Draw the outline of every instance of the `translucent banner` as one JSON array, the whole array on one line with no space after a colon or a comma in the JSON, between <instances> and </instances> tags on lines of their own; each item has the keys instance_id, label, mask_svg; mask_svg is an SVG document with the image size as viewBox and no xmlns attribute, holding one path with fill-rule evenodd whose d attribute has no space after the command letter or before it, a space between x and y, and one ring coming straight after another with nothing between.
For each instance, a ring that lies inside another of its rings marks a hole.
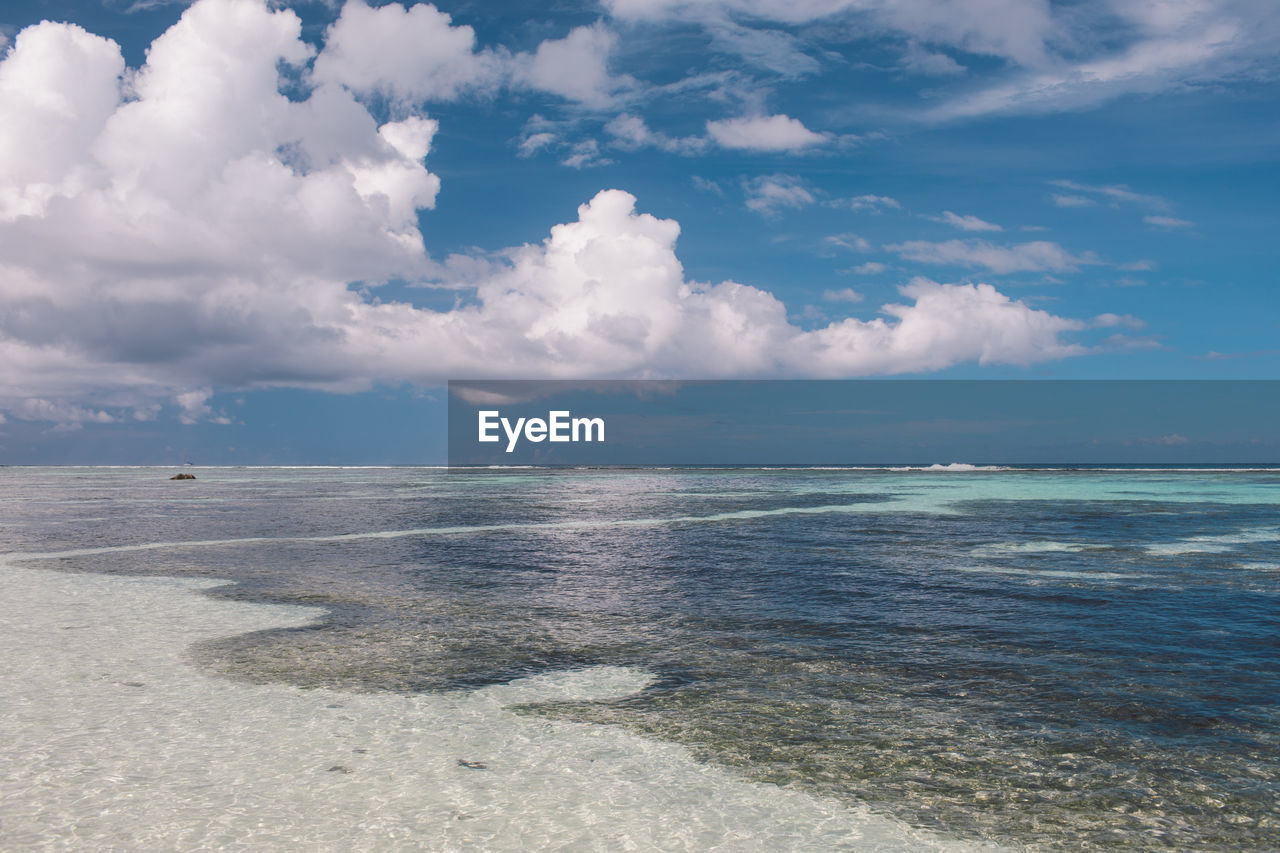
<instances>
[{"instance_id":1,"label":"translucent banner","mask_svg":"<svg viewBox=\"0 0 1280 853\"><path fill-rule=\"evenodd\" d=\"M1271 467L1280 461L1280 381L941 381L935 380L777 381L522 381L478 380L449 382L449 463L451 467L524 466L1175 466Z\"/></svg>"}]
</instances>

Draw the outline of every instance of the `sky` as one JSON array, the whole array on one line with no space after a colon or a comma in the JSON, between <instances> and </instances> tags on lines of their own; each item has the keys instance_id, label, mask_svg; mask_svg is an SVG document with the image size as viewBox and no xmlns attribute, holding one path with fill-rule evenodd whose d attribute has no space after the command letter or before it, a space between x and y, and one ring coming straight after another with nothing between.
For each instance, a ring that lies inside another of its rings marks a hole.
<instances>
[{"instance_id":1,"label":"sky","mask_svg":"<svg viewBox=\"0 0 1280 853\"><path fill-rule=\"evenodd\" d=\"M15 0L0 13L0 463L408 464L443 460L444 381L474 378L1276 379L1280 373L1280 303L1275 294L1280 218L1280 7L1270 0L603 0L599 2L386 4L345 2Z\"/></svg>"}]
</instances>

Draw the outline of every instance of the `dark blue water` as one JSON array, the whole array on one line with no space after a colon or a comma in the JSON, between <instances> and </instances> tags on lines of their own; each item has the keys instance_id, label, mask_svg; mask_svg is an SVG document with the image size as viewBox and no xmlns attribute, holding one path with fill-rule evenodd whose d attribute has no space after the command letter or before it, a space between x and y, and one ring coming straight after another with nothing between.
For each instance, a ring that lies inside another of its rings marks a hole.
<instances>
[{"instance_id":1,"label":"dark blue water","mask_svg":"<svg viewBox=\"0 0 1280 853\"><path fill-rule=\"evenodd\" d=\"M48 554L38 564L87 571L217 576L240 581L216 595L326 606L332 616L317 627L254 634L194 650L201 665L240 678L367 690L455 690L554 669L614 663L657 673L655 687L622 701L531 706L528 713L627 727L688 745L697 755L758 779L866 802L920 826L1034 848L1280 849L1280 475L1273 471L506 471L197 469L196 482L171 482L157 469L4 469L3 551Z\"/></svg>"}]
</instances>

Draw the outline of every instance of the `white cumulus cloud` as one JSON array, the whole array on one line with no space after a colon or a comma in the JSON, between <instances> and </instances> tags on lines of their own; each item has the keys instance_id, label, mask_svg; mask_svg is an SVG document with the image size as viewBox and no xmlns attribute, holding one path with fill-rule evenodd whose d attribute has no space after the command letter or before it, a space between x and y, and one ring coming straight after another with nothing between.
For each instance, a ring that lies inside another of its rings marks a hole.
<instances>
[{"instance_id":1,"label":"white cumulus cloud","mask_svg":"<svg viewBox=\"0 0 1280 853\"><path fill-rule=\"evenodd\" d=\"M612 76L609 70L610 55L617 43L618 36L601 23L574 28L563 39L549 39L542 42L533 54L523 54L513 58L513 78L516 83L552 93L590 107L604 107L610 105L618 91L634 84L629 78Z\"/></svg>"},{"instance_id":2,"label":"white cumulus cloud","mask_svg":"<svg viewBox=\"0 0 1280 853\"><path fill-rule=\"evenodd\" d=\"M232 423L232 419L228 417L222 411L216 411L208 404L208 400L214 395L211 388L199 388L174 395L173 402L180 408L179 419L181 423L190 425L203 421L208 421L224 425Z\"/></svg>"},{"instance_id":3,"label":"white cumulus cloud","mask_svg":"<svg viewBox=\"0 0 1280 853\"><path fill-rule=\"evenodd\" d=\"M474 32L470 26L453 26L451 17L430 4L415 4L409 8L393 3L374 9L361 0L350 0L343 6L339 19L327 30L324 50L316 60L313 77L316 82L343 85L363 94L379 93L395 100L413 102L453 99L463 90L489 88L500 82L503 71L501 58L489 52L477 52Z\"/></svg>"},{"instance_id":4,"label":"white cumulus cloud","mask_svg":"<svg viewBox=\"0 0 1280 853\"><path fill-rule=\"evenodd\" d=\"M706 125L707 132L716 143L724 148L775 152L800 150L829 142L830 136L811 131L798 120L784 115L778 114L767 116L749 116L717 121L708 121Z\"/></svg>"},{"instance_id":5,"label":"white cumulus cloud","mask_svg":"<svg viewBox=\"0 0 1280 853\"><path fill-rule=\"evenodd\" d=\"M594 108L609 106L619 92L635 85L631 77L611 75L608 64L619 37L602 23L576 27L561 38L543 40L532 52L513 55L504 50L478 49L474 31L470 26L452 24L452 17L426 2L403 6L395 2L372 9L364 0L347 0L337 21L325 33L325 48L316 59L311 77L314 82L345 86L360 95L380 94L403 106L416 103L452 100L467 92L489 93L505 85L545 92Z\"/></svg>"},{"instance_id":6,"label":"white cumulus cloud","mask_svg":"<svg viewBox=\"0 0 1280 853\"><path fill-rule=\"evenodd\" d=\"M321 46L315 67L327 69L302 98L282 95L282 71L295 77L316 52L302 40L299 17L256 0L200 0L152 44L144 66L129 73L116 44L71 25L45 23L22 31L0 67L0 411L15 417L73 424L155 416L157 405L175 406L182 421L227 419L210 404L217 389L299 386L347 392L381 383L436 384L451 376L638 377L720 376L849 376L934 370L965 361L1024 364L1086 352L1064 337L1087 324L1031 308L985 284L952 285L916 278L872 319L849 318L812 331L791 324L784 303L765 290L732 281L704 283L687 279L675 250L679 224L635 211L635 198L619 190L602 191L541 243L514 248L484 262L435 265L425 253L417 212L433 207L441 182L423 165L438 125L412 104L428 90L371 81L366 64L349 51L332 60ZM393 278L422 281L467 268L469 297L449 311L378 297L378 283ZM378 123L356 95L374 85L405 99L399 120ZM783 175L758 188L778 204L812 203L813 193ZM384 10L354 12L440 33L440 15ZM446 39L465 63L472 43L453 34ZM431 92L455 91L436 74Z\"/></svg>"}]
</instances>

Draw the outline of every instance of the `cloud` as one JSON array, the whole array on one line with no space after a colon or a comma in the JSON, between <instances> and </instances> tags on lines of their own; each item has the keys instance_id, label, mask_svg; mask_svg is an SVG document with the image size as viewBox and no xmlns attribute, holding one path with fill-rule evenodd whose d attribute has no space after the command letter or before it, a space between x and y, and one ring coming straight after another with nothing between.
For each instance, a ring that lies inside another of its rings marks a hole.
<instances>
[{"instance_id":1,"label":"cloud","mask_svg":"<svg viewBox=\"0 0 1280 853\"><path fill-rule=\"evenodd\" d=\"M175 5L189 5L193 0L103 0L103 5L113 11L129 14Z\"/></svg>"},{"instance_id":2,"label":"cloud","mask_svg":"<svg viewBox=\"0 0 1280 853\"><path fill-rule=\"evenodd\" d=\"M112 387L167 398L189 386L250 382L255 362L278 381L306 384L308 375L330 375L307 346L335 336L332 324L349 313L346 282L420 277L429 267L417 227L417 210L433 206L440 181L422 165L437 124L419 115L378 126L346 87L320 83L305 100L291 100L280 93L280 67L298 69L311 55L295 15L242 0L207 0L196 4L150 46L146 64L131 75L128 98L121 87L125 68L118 45L72 25L45 23L22 30L0 68L0 294L7 311L0 325L0 398L47 397Z\"/></svg>"},{"instance_id":3,"label":"cloud","mask_svg":"<svg viewBox=\"0 0 1280 853\"><path fill-rule=\"evenodd\" d=\"M634 197L616 189L601 192L544 240L466 264L439 265L426 255L417 212L433 207L441 181L423 165L438 125L418 107L403 105L404 117L379 123L354 92L364 78L331 69L362 67L347 54L327 66L332 77L293 99L280 93L313 56L296 14L251 0L200 0L152 44L143 67L127 73L118 45L71 25L45 23L23 30L0 67L0 353L0 408L12 416L74 424L154 415L161 403L176 405L181 419L215 421L227 417L210 404L217 389L295 387L351 392L378 384L437 384L449 376L638 377L721 376L851 376L936 370L962 362L1026 364L1088 352L1064 337L1088 325L1013 301L989 285L912 280L873 320L849 318L812 331L790 324L784 304L768 291L731 281L712 284L688 280L674 249L680 225L635 211ZM467 298L448 311L379 296L378 283L394 278L421 284L467 267ZM813 193L785 174L748 183L765 205L813 204Z\"/></svg>"},{"instance_id":4,"label":"cloud","mask_svg":"<svg viewBox=\"0 0 1280 853\"><path fill-rule=\"evenodd\" d=\"M216 411L206 402L214 395L211 388L200 388L174 395L173 402L180 408L179 421L184 424L190 425L203 421L226 425L234 422L221 411Z\"/></svg>"},{"instance_id":5,"label":"cloud","mask_svg":"<svg viewBox=\"0 0 1280 853\"><path fill-rule=\"evenodd\" d=\"M680 23L691 21L701 26L709 38L708 46L713 52L735 56L748 66L761 69L784 78L798 78L821 71L821 62L807 52L806 40L782 28L760 24L759 16L738 14L733 5L713 2L683 3L604 3L611 16L630 25L640 21L651 23Z\"/></svg>"},{"instance_id":6,"label":"cloud","mask_svg":"<svg viewBox=\"0 0 1280 853\"><path fill-rule=\"evenodd\" d=\"M623 113L610 120L605 126L606 132L610 134L614 145L625 150L636 150L648 147L654 147L670 153L693 154L705 150L709 143L706 138L694 136L686 137L673 137L650 129L642 118L628 113Z\"/></svg>"},{"instance_id":7,"label":"cloud","mask_svg":"<svg viewBox=\"0 0 1280 853\"><path fill-rule=\"evenodd\" d=\"M900 209L901 205L896 199L886 196L881 196L870 194L866 194L853 197L831 200L828 204L833 207L847 208L853 211L879 213L886 209Z\"/></svg>"},{"instance_id":8,"label":"cloud","mask_svg":"<svg viewBox=\"0 0 1280 853\"><path fill-rule=\"evenodd\" d=\"M744 183L744 192L746 196L746 206L755 212L770 216L777 215L782 209L798 209L815 203L816 199L800 178L792 175L775 174L764 176L759 176Z\"/></svg>"},{"instance_id":9,"label":"cloud","mask_svg":"<svg viewBox=\"0 0 1280 853\"><path fill-rule=\"evenodd\" d=\"M479 306L469 320L479 325L488 346L487 370L499 375L513 368L499 358L506 348L518 372L558 375L680 375L695 363L704 375L855 375L886 370L903 372L951 362L960 352L969 358L1019 362L1075 352L1055 338L1058 333L1081 326L1010 301L989 287L944 285L918 280L902 291L917 304L888 306L884 309L899 320L848 321L807 333L788 323L784 305L767 292L734 282L708 285L687 281L673 249L679 225L634 212L634 198L620 191L605 191L579 210L579 221L556 227L542 245L525 247L512 255L512 269L478 288ZM964 330L948 330L956 316L965 318Z\"/></svg>"},{"instance_id":10,"label":"cloud","mask_svg":"<svg viewBox=\"0 0 1280 853\"><path fill-rule=\"evenodd\" d=\"M794 26L825 19L847 19L860 28L884 34L905 35L924 43L952 46L971 52L998 56L1024 64L1037 64L1044 57L1046 40L1056 34L1048 3L1037 0L976 0L962 4L939 2L935 0L899 0L889 3L856 0L694 0L604 0L611 15L622 19L653 22L683 20L715 22L727 16L740 21L763 22Z\"/></svg>"},{"instance_id":11,"label":"cloud","mask_svg":"<svg viewBox=\"0 0 1280 853\"><path fill-rule=\"evenodd\" d=\"M1180 434L1175 433L1169 435L1153 437L1145 437L1137 439L1138 443L1171 446L1180 446L1188 444L1191 440Z\"/></svg>"},{"instance_id":12,"label":"cloud","mask_svg":"<svg viewBox=\"0 0 1280 853\"><path fill-rule=\"evenodd\" d=\"M802 39L782 29L754 27L740 23L731 16L708 5L699 19L710 36L710 49L720 53L734 55L750 66L766 70L784 78L798 78L817 73L821 68L820 62L805 51L805 45Z\"/></svg>"},{"instance_id":13,"label":"cloud","mask_svg":"<svg viewBox=\"0 0 1280 853\"><path fill-rule=\"evenodd\" d=\"M528 158L559 141L557 135L550 132L542 131L528 134L521 139L518 145L518 155L522 158Z\"/></svg>"},{"instance_id":14,"label":"cloud","mask_svg":"<svg viewBox=\"0 0 1280 853\"><path fill-rule=\"evenodd\" d=\"M829 301L853 303L863 302L864 296L851 288L844 288L837 290L825 290L823 294L823 299Z\"/></svg>"},{"instance_id":15,"label":"cloud","mask_svg":"<svg viewBox=\"0 0 1280 853\"><path fill-rule=\"evenodd\" d=\"M512 59L513 81L517 84L548 92L593 108L607 107L613 103L618 92L634 86L635 81L628 77L612 77L608 68L610 56L619 38L600 21L592 25L575 27L565 38L544 40L532 54L522 54Z\"/></svg>"},{"instance_id":16,"label":"cloud","mask_svg":"<svg viewBox=\"0 0 1280 853\"><path fill-rule=\"evenodd\" d=\"M1091 321L1091 325L1098 328L1119 327L1125 327L1137 330L1146 328L1146 322L1130 314L1120 315L1112 313L1105 313L1097 316Z\"/></svg>"},{"instance_id":17,"label":"cloud","mask_svg":"<svg viewBox=\"0 0 1280 853\"><path fill-rule=\"evenodd\" d=\"M601 166L611 164L612 160L601 156L598 141L589 138L579 141L571 146L569 154L561 161L561 165L577 169Z\"/></svg>"},{"instance_id":18,"label":"cloud","mask_svg":"<svg viewBox=\"0 0 1280 853\"><path fill-rule=\"evenodd\" d=\"M995 232L1004 231L1001 226L981 219L972 215L960 215L948 210L937 216L930 216L926 218L967 231L986 231Z\"/></svg>"},{"instance_id":19,"label":"cloud","mask_svg":"<svg viewBox=\"0 0 1280 853\"><path fill-rule=\"evenodd\" d=\"M1136 192L1124 184L1102 185L1090 185L1067 180L1054 180L1049 183L1055 186L1081 193L1085 193L1114 204L1133 204L1155 209L1166 209L1170 206L1168 201L1161 196ZM1077 206L1072 203L1059 206ZM1089 203L1094 200L1085 198ZM1071 198L1083 198L1085 197L1067 197Z\"/></svg>"},{"instance_id":20,"label":"cloud","mask_svg":"<svg viewBox=\"0 0 1280 853\"><path fill-rule=\"evenodd\" d=\"M1050 181L1053 185L1088 195L1053 195L1054 203L1060 207L1085 207L1104 202L1113 207L1131 205L1155 211L1168 211L1172 206L1168 200L1158 195L1140 193L1123 184L1103 185L1089 185L1066 180ZM1144 216L1143 221L1157 227L1169 229L1192 227L1194 222L1161 213L1151 213Z\"/></svg>"},{"instance_id":21,"label":"cloud","mask_svg":"<svg viewBox=\"0 0 1280 853\"><path fill-rule=\"evenodd\" d=\"M572 29L564 38L543 40L533 52L514 55L502 50L477 50L474 30L468 25L453 26L451 17L431 4L417 3L407 8L395 2L373 9L363 0L347 0L337 21L325 33L325 48L316 59L310 79L315 83L345 86L360 96L379 95L401 105L453 100L466 93L488 94L505 85L545 92L594 108L609 107L620 93L636 86L632 77L611 75L608 65L618 37L601 22Z\"/></svg>"},{"instance_id":22,"label":"cloud","mask_svg":"<svg viewBox=\"0 0 1280 853\"><path fill-rule=\"evenodd\" d=\"M919 277L899 289L902 295L915 301L912 305L887 304L880 311L894 320L863 321L852 318L809 333L815 346L813 374L831 376L913 372L939 369L963 361L975 360L980 364L1026 364L1083 353L1082 347L1058 340L1061 333L1082 328L1080 322L1058 317L1009 299L988 284L944 285Z\"/></svg>"},{"instance_id":23,"label":"cloud","mask_svg":"<svg viewBox=\"0 0 1280 853\"><path fill-rule=\"evenodd\" d=\"M825 237L824 242L833 246L853 251L866 252L872 249L871 244L864 238L859 235L852 233L844 233Z\"/></svg>"},{"instance_id":24,"label":"cloud","mask_svg":"<svg viewBox=\"0 0 1280 853\"><path fill-rule=\"evenodd\" d=\"M1193 356L1193 358L1204 360L1222 360L1244 358L1249 358L1261 356L1270 356L1280 354L1280 349L1261 349L1252 351L1224 353L1211 350L1202 356Z\"/></svg>"},{"instance_id":25,"label":"cloud","mask_svg":"<svg viewBox=\"0 0 1280 853\"><path fill-rule=\"evenodd\" d=\"M117 46L76 26L44 22L21 31L0 67L0 100L4 119L0 124L0 161L5 179L0 188L0 220L41 213L54 197L73 190L80 181L81 153L91 144L119 101L120 78L126 68ZM33 130L42 134L38 141L33 136Z\"/></svg>"},{"instance_id":26,"label":"cloud","mask_svg":"<svg viewBox=\"0 0 1280 853\"><path fill-rule=\"evenodd\" d=\"M705 153L713 144L725 148L774 152L779 151L794 151L830 141L832 135L812 133L798 121L784 116L755 117L707 122L708 135L702 136L695 135L676 137L651 129L642 118L630 113L622 113L606 123L605 130L612 137L611 143L614 147L631 151L646 148L655 148L670 153L689 155Z\"/></svg>"},{"instance_id":27,"label":"cloud","mask_svg":"<svg viewBox=\"0 0 1280 853\"><path fill-rule=\"evenodd\" d=\"M1144 221L1148 224L1163 228L1170 229L1192 227L1194 223L1190 221L1173 217L1161 215L1148 215L1144 217Z\"/></svg>"},{"instance_id":28,"label":"cloud","mask_svg":"<svg viewBox=\"0 0 1280 853\"><path fill-rule=\"evenodd\" d=\"M725 193L721 185L713 180L694 175L690 179L693 186L699 191L712 194L720 197L724 197Z\"/></svg>"},{"instance_id":29,"label":"cloud","mask_svg":"<svg viewBox=\"0 0 1280 853\"><path fill-rule=\"evenodd\" d=\"M801 0L605 0L604 7L618 22L663 27L701 26L709 34L712 49L735 54L756 66L782 76L815 73L820 58L832 65L846 42L855 38L903 44L899 67L909 73L964 80L966 70L951 54L972 54L988 59L971 65L976 82L929 95L933 104L917 113L925 121L947 121L991 114L1056 112L1088 108L1127 95L1170 92L1221 81L1271 81L1280 49L1280 18L1272 0L1097 0L1081 4L1044 0Z\"/></svg>"},{"instance_id":30,"label":"cloud","mask_svg":"<svg viewBox=\"0 0 1280 853\"><path fill-rule=\"evenodd\" d=\"M549 119L539 113L534 113L524 124L518 136L515 140L517 158L526 159L545 151L564 149L569 146L566 138L576 133L579 123L571 119L565 120L557 120Z\"/></svg>"},{"instance_id":31,"label":"cloud","mask_svg":"<svg viewBox=\"0 0 1280 853\"><path fill-rule=\"evenodd\" d=\"M859 275L872 275L879 274L885 271L887 267L884 263L872 261L869 261L850 268L844 271L846 272Z\"/></svg>"},{"instance_id":32,"label":"cloud","mask_svg":"<svg viewBox=\"0 0 1280 853\"><path fill-rule=\"evenodd\" d=\"M908 45L901 59L901 68L915 74L939 77L955 76L967 74L968 69L946 53L931 51L914 41Z\"/></svg>"},{"instance_id":33,"label":"cloud","mask_svg":"<svg viewBox=\"0 0 1280 853\"><path fill-rule=\"evenodd\" d=\"M18 419L26 420L54 422L64 427L77 428L86 423L103 424L115 423L118 418L103 410L92 410L66 402L30 397L13 402L9 412Z\"/></svg>"},{"instance_id":34,"label":"cloud","mask_svg":"<svg viewBox=\"0 0 1280 853\"><path fill-rule=\"evenodd\" d=\"M379 94L396 101L415 103L453 99L465 90L490 89L499 84L504 73L502 58L488 51L477 53L474 31L468 26L453 26L451 17L429 4L415 4L409 8L393 3L373 9L362 0L347 0L337 21L326 31L324 51L316 58L312 78L316 83L345 86L362 95Z\"/></svg>"},{"instance_id":35,"label":"cloud","mask_svg":"<svg viewBox=\"0 0 1280 853\"><path fill-rule=\"evenodd\" d=\"M628 150L634 150L653 145L661 147L663 140L655 135L642 118L629 114L624 113L617 116L606 124L605 129L613 138L615 145Z\"/></svg>"},{"instance_id":36,"label":"cloud","mask_svg":"<svg viewBox=\"0 0 1280 853\"><path fill-rule=\"evenodd\" d=\"M1056 243L1037 241L1006 246L997 246L984 241L949 240L940 242L910 241L883 247L907 259L923 263L983 268L997 274L1020 272L1068 272L1076 270L1080 265L1098 263L1090 254L1073 255Z\"/></svg>"},{"instance_id":37,"label":"cloud","mask_svg":"<svg viewBox=\"0 0 1280 853\"><path fill-rule=\"evenodd\" d=\"M708 134L719 145L725 148L769 152L796 151L822 144L830 140L829 135L812 132L799 121L783 114L765 116L750 116L718 121L708 121L706 125Z\"/></svg>"},{"instance_id":38,"label":"cloud","mask_svg":"<svg viewBox=\"0 0 1280 853\"><path fill-rule=\"evenodd\" d=\"M1095 352L1128 352L1142 350L1163 349L1164 347L1158 336L1151 335L1138 337L1118 333L1109 336L1097 344L1094 349Z\"/></svg>"},{"instance_id":39,"label":"cloud","mask_svg":"<svg viewBox=\"0 0 1280 853\"><path fill-rule=\"evenodd\" d=\"M1125 95L1167 91L1197 83L1267 74L1274 57L1280 31L1273 8L1264 3L1235 0L1190 0L1178 3L1112 2L1098 5L1096 12L1074 22L1075 34L1065 12L1058 26L1063 52L1047 54L1044 62L1032 63L1008 79L952 99L925 114L931 120L946 120L996 113L1057 111L1086 108Z\"/></svg>"}]
</instances>

